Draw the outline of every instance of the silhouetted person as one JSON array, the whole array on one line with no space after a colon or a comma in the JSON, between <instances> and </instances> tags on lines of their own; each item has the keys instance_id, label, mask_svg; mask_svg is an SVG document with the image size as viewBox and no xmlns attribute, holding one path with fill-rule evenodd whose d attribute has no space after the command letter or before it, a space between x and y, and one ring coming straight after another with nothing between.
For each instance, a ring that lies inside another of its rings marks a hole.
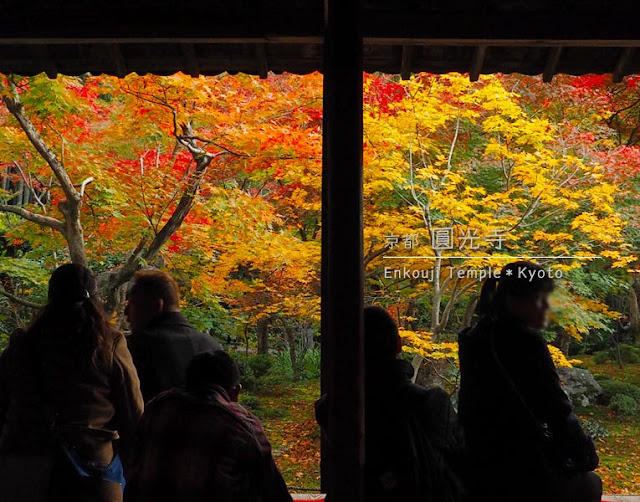
<instances>
[{"instance_id":1,"label":"silhouetted person","mask_svg":"<svg viewBox=\"0 0 640 502\"><path fill-rule=\"evenodd\" d=\"M273 460L270 445L258 419L238 403L238 395L241 389L239 371L231 356L222 351L197 355L187 368L186 390L176 389L163 393L149 403L139 426L139 445L135 471L125 493L126 502L292 502L286 486Z\"/></svg>"},{"instance_id":2,"label":"silhouetted person","mask_svg":"<svg viewBox=\"0 0 640 502\"><path fill-rule=\"evenodd\" d=\"M4 502L33 500L20 489L41 489L44 467L36 467L32 458L39 456L53 459L49 500L71 502L114 502L122 500L122 460L129 461L136 426L144 408L138 378L124 336L111 326L98 297L96 281L88 268L69 263L55 270L49 281L48 303L26 332L16 333L0 360L0 498ZM81 477L74 463L93 477Z\"/></svg>"},{"instance_id":3,"label":"silhouetted person","mask_svg":"<svg viewBox=\"0 0 640 502\"><path fill-rule=\"evenodd\" d=\"M140 379L142 392L146 403L163 391L184 385L187 365L195 355L207 351L214 351L222 348L218 342L194 329L180 312L179 304L180 300L177 284L168 274L156 270L138 271L134 277L133 285L129 291L125 310L132 332L127 339Z\"/></svg>"},{"instance_id":4,"label":"silhouetted person","mask_svg":"<svg viewBox=\"0 0 640 502\"><path fill-rule=\"evenodd\" d=\"M401 349L401 341L396 324L386 310L380 307L365 307L364 315L366 385L365 406L365 492L367 502L423 500L437 502L459 501L461 494L461 473L463 469L463 444L448 394L440 387L426 388L412 383L413 369L411 364L397 357ZM332 432L328 428L328 396L322 396L316 404L316 419L330 437Z\"/></svg>"},{"instance_id":5,"label":"silhouetted person","mask_svg":"<svg viewBox=\"0 0 640 502\"><path fill-rule=\"evenodd\" d=\"M461 377L458 412L470 455L473 491L471 501L568 501L583 502L600 501L601 480L591 471L597 467L598 459L593 442L584 432L561 385L541 330L547 325L549 309L548 297L554 288L553 281L540 266L527 262L515 262L504 267L498 280L491 278L484 283L478 308L480 319L475 327L463 330L459 336L459 353Z\"/></svg>"}]
</instances>

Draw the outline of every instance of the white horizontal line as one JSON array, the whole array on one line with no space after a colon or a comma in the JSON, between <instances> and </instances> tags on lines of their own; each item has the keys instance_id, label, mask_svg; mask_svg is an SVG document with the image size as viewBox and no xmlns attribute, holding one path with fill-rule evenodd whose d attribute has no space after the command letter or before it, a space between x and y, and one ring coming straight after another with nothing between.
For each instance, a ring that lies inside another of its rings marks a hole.
<instances>
[{"instance_id":1,"label":"white horizontal line","mask_svg":"<svg viewBox=\"0 0 640 502\"><path fill-rule=\"evenodd\" d=\"M583 256L450 256L441 256L442 259L516 259L598 259L603 257L597 255ZM437 259L437 256L383 256L384 259Z\"/></svg>"}]
</instances>

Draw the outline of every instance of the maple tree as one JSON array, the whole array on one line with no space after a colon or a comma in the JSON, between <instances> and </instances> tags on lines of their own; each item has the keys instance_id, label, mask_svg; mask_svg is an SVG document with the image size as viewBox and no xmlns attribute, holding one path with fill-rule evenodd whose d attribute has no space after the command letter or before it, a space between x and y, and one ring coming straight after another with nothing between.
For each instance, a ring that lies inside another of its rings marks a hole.
<instances>
[{"instance_id":1,"label":"maple tree","mask_svg":"<svg viewBox=\"0 0 640 502\"><path fill-rule=\"evenodd\" d=\"M559 126L546 118L532 116L524 107L517 93L507 90L498 76L485 77L473 84L464 75L418 75L406 82L391 76L371 76L366 83L369 91L365 105L365 199L368 221L364 236L371 256L368 275L383 301L404 306L400 319L408 329L403 331L410 350L417 352L416 367L425 355L440 357L444 350L456 350L452 344L439 344L458 301L468 300L463 322L468 325L474 304L473 295L484 276L472 273L480 269L498 269L511 256L549 256L538 260L554 271L568 273L585 265L587 256L607 261L610 267L623 268L633 260L624 239L624 220L614 207L616 187L604 179L605 169L597 156L588 155L576 144L558 141ZM603 317L614 315L595 300L585 310L597 313L588 318L561 314L569 312L561 309L556 316L557 323L577 339L592 327L604 327ZM440 247L436 233L447 231L448 245ZM430 351L420 340L433 340ZM559 255L571 258L558 260L550 258Z\"/></svg>"},{"instance_id":2,"label":"maple tree","mask_svg":"<svg viewBox=\"0 0 640 502\"><path fill-rule=\"evenodd\" d=\"M105 294L111 309L120 304L122 287L138 267L153 263L176 273L195 316L201 313L201 328L213 328L212 317L225 317L236 334L278 332L291 346L318 330L319 306L321 123L321 76L270 75L266 80L244 75L193 78L178 74L166 77L130 75L123 79L108 77L3 77L0 157L30 194L28 204L7 203L16 193L7 189L1 211L13 215L1 231L13 246L27 245L23 258L12 258L13 268L43 263L46 269L69 257L100 270ZM558 77L558 85L548 86L531 77L492 75L472 84L465 75L417 75L406 81L390 75L365 76L365 250L367 301L388 305L404 329L408 350L435 358L455 353L450 326L469 324L481 278L467 270L497 268L512 256L594 256L598 259L539 260L568 278L559 297L554 329L565 336L579 338L592 329L606 330L615 312L603 304L604 289L588 284L584 270L621 279L634 258L624 203L612 181L630 179L620 165L621 154L628 165L637 165L634 146L620 146L611 116L621 107L602 79ZM451 227L455 250L433 246L433 232ZM40 278L30 285L24 273L22 293L38 295ZM394 277L391 269L419 271L419 277ZM632 135L631 115L618 111L625 118L624 137ZM635 87L627 84L630 104Z\"/></svg>"},{"instance_id":3,"label":"maple tree","mask_svg":"<svg viewBox=\"0 0 640 502\"><path fill-rule=\"evenodd\" d=\"M19 167L20 175L38 197L33 209L3 203L0 211L9 212L41 227L31 231L33 239L46 236L43 229L56 231L49 244L59 250L63 239L70 259L76 262L118 265L106 271L106 304L116 308L121 287L142 264L153 262L167 243L166 261L183 250L184 235L176 232L185 222L195 232L188 237L195 248L215 258L220 240L210 246L212 232L225 228L226 220L219 217L220 201L226 197L234 204L243 197L250 202L240 206L273 229L277 219L260 210L257 200L268 195L304 197L287 167L295 159L299 177L320 160L296 147L308 132L290 119L304 114L308 126L319 128L317 112L318 89L279 79L235 78L227 76L193 79L180 74L169 77L131 76L122 80L106 77L71 78L62 76L53 82L42 75L26 79L10 76L3 79L3 102L11 116L3 115L3 156ZM301 208L281 216L292 220L302 232L308 224ZM9 233L24 235L25 225L17 225ZM280 99L285 89L291 91L291 100ZM58 183L42 183L53 174ZM60 214L61 218L51 216L52 211Z\"/></svg>"},{"instance_id":4,"label":"maple tree","mask_svg":"<svg viewBox=\"0 0 640 502\"><path fill-rule=\"evenodd\" d=\"M163 77L131 75L122 79L107 76L47 77L0 76L0 339L45 301L47 276L55 266L70 259L88 264L100 277L101 288L112 309L118 311L125 282L137 268L150 265L171 271L182 289L184 314L201 330L235 338L264 352L275 346L290 365L287 374L306 378L304 351L311 347L319 330L321 211L322 75L270 75L265 79L244 75L191 78L182 74ZM561 272L548 338L551 356L558 367L576 363L568 354L570 342L611 334L619 313L637 308L640 232L640 145L638 141L638 78L633 76L616 85L609 76L556 77L550 86L537 77L494 75L472 83L467 76L418 74L407 80L391 75L365 75L364 200L365 301L385 305L399 324L405 347L417 368L424 360L455 387L457 357L456 330L471 323L482 277L474 271L496 270L517 256L578 256L570 259L538 259L553 273ZM301 416L273 418L272 432L283 445L285 470L295 483L316 466L318 457L307 453L318 446L311 417L301 417L305 406L292 406L301 390L282 389L284 409ZM434 230L442 244L446 227L451 229L452 249L434 245ZM312 382L307 401L315 399L317 382ZM418 275L393 274L405 268Z\"/></svg>"}]
</instances>

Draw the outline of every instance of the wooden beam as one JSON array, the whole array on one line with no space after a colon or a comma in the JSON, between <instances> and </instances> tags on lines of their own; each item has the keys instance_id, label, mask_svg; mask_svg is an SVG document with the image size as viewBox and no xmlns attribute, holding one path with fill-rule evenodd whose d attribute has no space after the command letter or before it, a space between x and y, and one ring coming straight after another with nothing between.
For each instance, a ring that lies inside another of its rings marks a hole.
<instances>
[{"instance_id":1,"label":"wooden beam","mask_svg":"<svg viewBox=\"0 0 640 502\"><path fill-rule=\"evenodd\" d=\"M256 56L258 60L259 70L259 75L261 79L267 78L269 68L268 66L268 62L266 48L266 44L262 43L256 45Z\"/></svg>"},{"instance_id":2,"label":"wooden beam","mask_svg":"<svg viewBox=\"0 0 640 502\"><path fill-rule=\"evenodd\" d=\"M255 9L255 2L190 2L189 16L176 16L172 1L150 4L138 1L104 6L97 17L88 1L79 7L76 2L56 2L48 6L46 0L20 1L6 0L3 5L3 37L16 39L35 38L82 38L126 40L138 38L176 40L238 40L250 38L290 39L321 38L323 34L323 2L317 0L305 2L293 1L269 2L269 10ZM417 11L409 8L366 8L363 21L363 34L366 39L386 39L388 44L403 45L390 40L472 40L485 42L515 40L540 41L545 40L619 42L639 43L637 20L640 14L639 2L629 1L609 9L590 1L595 7L551 11L529 7L508 9L500 9L500 2L495 2L497 9L484 9L485 2L453 2L450 9L427 8L428 2L412 2L421 7ZM407 4L407 2L370 2L374 4ZM456 3L465 4L465 8L455 7Z\"/></svg>"},{"instance_id":3,"label":"wooden beam","mask_svg":"<svg viewBox=\"0 0 640 502\"><path fill-rule=\"evenodd\" d=\"M562 51L562 47L554 47L549 49L547 60L543 74L543 82L550 83L557 72L558 65L561 55Z\"/></svg>"},{"instance_id":4,"label":"wooden beam","mask_svg":"<svg viewBox=\"0 0 640 502\"><path fill-rule=\"evenodd\" d=\"M640 39L613 39L609 40L599 39L559 39L555 38L521 39L510 38L508 39L464 38L398 37L366 37L362 40L365 46L372 46L381 45L386 46L391 45L395 46L402 45L444 47L475 47L482 45L489 47L561 47L607 48L634 47L640 47Z\"/></svg>"},{"instance_id":5,"label":"wooden beam","mask_svg":"<svg viewBox=\"0 0 640 502\"><path fill-rule=\"evenodd\" d=\"M120 44L109 44L108 47L109 55L112 64L115 70L115 75L120 78L124 78L127 74L127 70L124 58L120 49Z\"/></svg>"},{"instance_id":6,"label":"wooden beam","mask_svg":"<svg viewBox=\"0 0 640 502\"><path fill-rule=\"evenodd\" d=\"M323 481L323 487L327 487L327 500L334 502L364 502L364 398L363 267L363 53L360 19L362 0L326 0L326 32L324 58L323 108L322 233L322 326L322 359L323 391L327 396L328 426L329 440L323 450L323 478L328 475L328 482Z\"/></svg>"},{"instance_id":7,"label":"wooden beam","mask_svg":"<svg viewBox=\"0 0 640 502\"><path fill-rule=\"evenodd\" d=\"M635 52L635 48L629 47L623 49L613 71L612 77L614 82L617 83L621 82L626 74L628 74L627 68L628 70L629 63L632 59Z\"/></svg>"},{"instance_id":8,"label":"wooden beam","mask_svg":"<svg viewBox=\"0 0 640 502\"><path fill-rule=\"evenodd\" d=\"M181 43L180 46L184 59L185 69L193 78L200 76L200 68L197 56L195 50L194 44L188 43Z\"/></svg>"},{"instance_id":9,"label":"wooden beam","mask_svg":"<svg viewBox=\"0 0 640 502\"><path fill-rule=\"evenodd\" d=\"M483 66L487 48L485 45L481 45L476 47L474 53L471 65L469 72L469 77L472 82L474 82L478 80Z\"/></svg>"},{"instance_id":10,"label":"wooden beam","mask_svg":"<svg viewBox=\"0 0 640 502\"><path fill-rule=\"evenodd\" d=\"M640 14L640 4L630 1L627 8L608 9L601 7L549 12L547 9L517 8L507 11L498 12L484 8L485 2L466 2L471 7L463 11L453 8L448 11L427 8L417 12L407 9L366 9L363 22L363 35L366 41L371 38L404 40L409 39L477 40L492 45L492 41L507 40L562 40L566 41L581 40L595 40L610 41L617 40L638 41L637 19ZM476 5L475 10L470 4Z\"/></svg>"},{"instance_id":11,"label":"wooden beam","mask_svg":"<svg viewBox=\"0 0 640 502\"><path fill-rule=\"evenodd\" d=\"M266 16L261 8L256 8L256 1L246 2L189 2L189 16L177 16L173 2L153 2L145 7L143 2L115 3L113 8L106 5L100 9L100 16L96 15L92 5L72 5L59 2L53 7L48 0L34 0L35 4L22 1L24 8L11 8L2 3L3 36L17 38L41 37L52 38L70 37L123 39L128 38L173 38L175 44L181 38L202 39L223 38L232 39L265 37L323 37L323 10L321 1L305 2L296 2L300 7L285 4L292 2L270 2ZM13 3L19 0L6 0Z\"/></svg>"},{"instance_id":12,"label":"wooden beam","mask_svg":"<svg viewBox=\"0 0 640 502\"><path fill-rule=\"evenodd\" d=\"M401 67L401 78L405 80L409 79L411 74L411 66L413 57L414 47L415 46L407 45L402 46Z\"/></svg>"},{"instance_id":13,"label":"wooden beam","mask_svg":"<svg viewBox=\"0 0 640 502\"><path fill-rule=\"evenodd\" d=\"M79 36L45 37L41 36L27 37L11 37L0 34L0 45L75 45L118 44L139 45L184 43L225 45L230 44L253 44L318 45L323 43L323 35L295 36L281 36L275 35L199 37L189 36L160 37L156 36L142 37L122 36L115 37ZM408 37L385 37L372 36L362 38L365 46L385 45L404 46L428 46L475 47L479 45L494 47L572 47L615 48L640 47L640 38L628 39L623 38L609 39L594 38L590 39L522 38L448 38L424 36Z\"/></svg>"}]
</instances>

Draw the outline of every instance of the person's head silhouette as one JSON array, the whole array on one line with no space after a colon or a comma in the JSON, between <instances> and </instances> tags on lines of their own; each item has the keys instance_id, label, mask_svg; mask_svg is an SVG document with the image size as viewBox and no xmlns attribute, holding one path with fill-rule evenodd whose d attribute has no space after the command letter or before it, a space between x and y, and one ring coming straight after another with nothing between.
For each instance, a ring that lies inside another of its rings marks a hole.
<instances>
[{"instance_id":1,"label":"person's head silhouette","mask_svg":"<svg viewBox=\"0 0 640 502\"><path fill-rule=\"evenodd\" d=\"M211 352L206 352L196 355L189 364L186 371L186 387L189 392L197 393L205 392L213 386L218 386L223 388L228 394L231 400L237 402L242 387L240 381L240 374L237 365L231 356L222 350Z\"/></svg>"},{"instance_id":2,"label":"person's head silhouette","mask_svg":"<svg viewBox=\"0 0 640 502\"><path fill-rule=\"evenodd\" d=\"M548 271L536 264L526 261L519 261L508 264L502 269L499 278L492 277L486 280L483 285L477 310L481 316L490 316L494 318L510 319L534 329L541 329L547 326L549 309L549 295L554 289L554 282Z\"/></svg>"},{"instance_id":3,"label":"person's head silhouette","mask_svg":"<svg viewBox=\"0 0 640 502\"><path fill-rule=\"evenodd\" d=\"M62 340L67 340L74 348L74 353L82 360L97 363L97 356L108 358L108 351L104 350L106 338L115 332L104 310L102 303L98 295L98 283L90 269L85 266L74 263L69 263L58 267L51 275L48 288L48 301L37 318L32 323L29 330L39 336L51 334Z\"/></svg>"},{"instance_id":4,"label":"person's head silhouette","mask_svg":"<svg viewBox=\"0 0 640 502\"><path fill-rule=\"evenodd\" d=\"M179 289L174 279L167 273L157 270L144 270L137 272L134 276L133 283L127 295L127 300L125 308L125 312L132 331L143 330L161 316L170 312L178 312L180 300Z\"/></svg>"},{"instance_id":5,"label":"person's head silhouette","mask_svg":"<svg viewBox=\"0 0 640 502\"><path fill-rule=\"evenodd\" d=\"M97 281L88 267L73 263L69 263L59 267L53 272L49 281L48 294L48 302L59 306L79 304L97 297L98 291Z\"/></svg>"},{"instance_id":6,"label":"person's head silhouette","mask_svg":"<svg viewBox=\"0 0 640 502\"><path fill-rule=\"evenodd\" d=\"M396 358L402 347L397 325L391 316L384 308L377 306L369 306L364 309L365 360L367 366L388 364Z\"/></svg>"}]
</instances>

